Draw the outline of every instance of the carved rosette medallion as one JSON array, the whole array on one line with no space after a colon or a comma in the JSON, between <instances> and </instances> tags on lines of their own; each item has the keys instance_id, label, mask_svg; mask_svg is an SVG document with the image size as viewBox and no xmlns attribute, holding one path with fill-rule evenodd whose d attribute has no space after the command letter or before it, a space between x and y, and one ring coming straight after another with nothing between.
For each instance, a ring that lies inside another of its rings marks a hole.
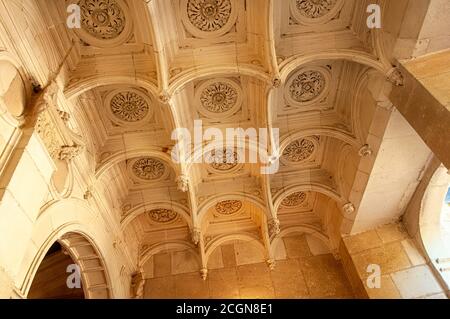
<instances>
[{"instance_id":1,"label":"carved rosette medallion","mask_svg":"<svg viewBox=\"0 0 450 319\"><path fill-rule=\"evenodd\" d=\"M147 212L148 215L152 221L157 223L164 224L170 223L176 220L178 216L178 214L172 210L166 209L154 209L152 210Z\"/></svg>"},{"instance_id":2,"label":"carved rosette medallion","mask_svg":"<svg viewBox=\"0 0 450 319\"><path fill-rule=\"evenodd\" d=\"M203 115L209 118L218 119L222 119L231 116L241 109L243 99L242 96L243 95L241 87L234 81L229 79L218 79L216 80L211 80L204 83L197 88L195 100L197 105L198 111Z\"/></svg>"},{"instance_id":3,"label":"carved rosette medallion","mask_svg":"<svg viewBox=\"0 0 450 319\"><path fill-rule=\"evenodd\" d=\"M121 0L80 0L71 2L78 4L80 8L81 18L81 29L74 29L78 33L82 40L91 45L102 47L103 46L114 46L122 43L127 39L131 32L132 28L131 26L132 22L130 18L126 4Z\"/></svg>"},{"instance_id":4,"label":"carved rosette medallion","mask_svg":"<svg viewBox=\"0 0 450 319\"><path fill-rule=\"evenodd\" d=\"M287 102L295 106L308 106L320 102L328 95L329 89L329 85L331 78L329 71L324 68L312 67L303 69L296 72L288 79L285 91L285 95Z\"/></svg>"},{"instance_id":5,"label":"carved rosette medallion","mask_svg":"<svg viewBox=\"0 0 450 319\"><path fill-rule=\"evenodd\" d=\"M305 202L307 197L306 193L302 192L296 192L292 194L283 199L282 203L281 201L281 206L285 208L292 208L297 207L301 205Z\"/></svg>"},{"instance_id":6,"label":"carved rosette medallion","mask_svg":"<svg viewBox=\"0 0 450 319\"><path fill-rule=\"evenodd\" d=\"M237 152L233 150L224 148L226 149L220 150L212 150L209 154L205 155L205 162L209 164L211 172L218 173L228 173L233 172L241 168L239 161L239 156Z\"/></svg>"},{"instance_id":7,"label":"carved rosette medallion","mask_svg":"<svg viewBox=\"0 0 450 319\"><path fill-rule=\"evenodd\" d=\"M291 12L293 16L297 22L305 24L318 24L325 23L335 18L338 13L343 7L344 1L340 0L291 0Z\"/></svg>"},{"instance_id":8,"label":"carved rosette medallion","mask_svg":"<svg viewBox=\"0 0 450 319\"><path fill-rule=\"evenodd\" d=\"M165 177L167 171L165 165L160 161L156 159L148 157L145 157L133 160L129 165L129 167L134 177L140 181L144 181L149 182L156 181L160 180Z\"/></svg>"},{"instance_id":9,"label":"carved rosette medallion","mask_svg":"<svg viewBox=\"0 0 450 319\"><path fill-rule=\"evenodd\" d=\"M150 120L153 115L151 106L152 104L151 99L141 92L130 88L131 89L126 89L116 90L108 94L105 100L108 116L116 124L122 126L138 126L146 124Z\"/></svg>"},{"instance_id":10,"label":"carved rosette medallion","mask_svg":"<svg viewBox=\"0 0 450 319\"><path fill-rule=\"evenodd\" d=\"M148 115L149 111L149 106L145 99L141 96L135 92L131 91L125 91L116 94L112 99L110 104L111 112L119 119L126 122L137 122L141 121Z\"/></svg>"},{"instance_id":11,"label":"carved rosette medallion","mask_svg":"<svg viewBox=\"0 0 450 319\"><path fill-rule=\"evenodd\" d=\"M237 200L226 200L220 202L216 204L215 209L218 214L228 216L236 214L241 211L241 210L243 206L242 202Z\"/></svg>"},{"instance_id":12,"label":"carved rosette medallion","mask_svg":"<svg viewBox=\"0 0 450 319\"><path fill-rule=\"evenodd\" d=\"M181 0L181 6L182 20L188 32L194 36L200 38L211 38L220 36L230 31L231 27L236 23L237 15L236 0Z\"/></svg>"},{"instance_id":13,"label":"carved rosette medallion","mask_svg":"<svg viewBox=\"0 0 450 319\"><path fill-rule=\"evenodd\" d=\"M293 142L288 145L285 149L283 153L282 160L289 163L299 164L311 159L316 152L318 147L318 143L317 139L313 138L303 138L305 139L300 139Z\"/></svg>"}]
</instances>

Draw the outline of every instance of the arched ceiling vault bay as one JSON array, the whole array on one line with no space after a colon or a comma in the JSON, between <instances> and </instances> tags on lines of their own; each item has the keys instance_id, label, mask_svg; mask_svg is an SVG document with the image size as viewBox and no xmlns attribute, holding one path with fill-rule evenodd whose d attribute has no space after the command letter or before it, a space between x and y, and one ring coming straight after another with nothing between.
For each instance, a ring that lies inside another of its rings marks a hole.
<instances>
[{"instance_id":1,"label":"arched ceiling vault bay","mask_svg":"<svg viewBox=\"0 0 450 319\"><path fill-rule=\"evenodd\" d=\"M279 234L291 229L307 229L336 249L340 223L354 212L349 196L361 157L373 155L367 140L379 93L369 88L371 81L398 81L397 73L383 52L381 34L366 28L365 1L345 0L320 1L302 0L277 1L273 0L160 0L142 1L120 0L55 0L56 9L42 2L42 10L48 8L47 18L53 21L65 21L67 3L79 3L82 16L81 29L65 29L63 35L75 43L77 62L66 77L64 93L71 116L70 125L86 140L87 152L78 159L92 169L91 190L97 193L121 227L123 237L132 255L138 260L148 259L150 253L181 246L196 250L201 264L205 269L211 249L225 240L257 240L268 261L274 258L273 246ZM186 128L192 132L195 120L202 120L205 128L264 128L280 130L280 170L274 175L261 175L260 164L219 163L186 165L173 162L170 155L175 143L171 138L173 129Z\"/></svg>"}]
</instances>

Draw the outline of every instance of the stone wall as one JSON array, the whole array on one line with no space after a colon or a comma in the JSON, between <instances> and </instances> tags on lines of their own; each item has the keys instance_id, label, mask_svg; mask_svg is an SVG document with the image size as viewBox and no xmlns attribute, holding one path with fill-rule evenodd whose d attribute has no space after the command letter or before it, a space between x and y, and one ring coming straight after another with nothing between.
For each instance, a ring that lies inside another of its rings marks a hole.
<instances>
[{"instance_id":1,"label":"stone wall","mask_svg":"<svg viewBox=\"0 0 450 319\"><path fill-rule=\"evenodd\" d=\"M341 255L350 256L345 261L347 273L360 298L365 295L370 298L381 299L391 298L395 299L428 298L446 298L443 288L435 277L431 268L424 257L417 248L416 243L407 233L402 224L395 223L356 235L345 237L341 246ZM379 265L381 269L381 288L369 288L368 283L372 272L367 271L369 265Z\"/></svg>"},{"instance_id":2,"label":"stone wall","mask_svg":"<svg viewBox=\"0 0 450 319\"><path fill-rule=\"evenodd\" d=\"M206 281L202 280L198 271L194 271L195 267L195 262L192 255L185 252L174 252L155 255L146 267L146 275L145 298L223 298L227 299L242 298L353 298L353 292L340 262L335 260L332 254L319 247L319 243L304 235L296 235L283 238L282 246L279 250L275 269L271 270L258 253L246 243L239 242L223 245L215 250L210 260L208 276Z\"/></svg>"}]
</instances>

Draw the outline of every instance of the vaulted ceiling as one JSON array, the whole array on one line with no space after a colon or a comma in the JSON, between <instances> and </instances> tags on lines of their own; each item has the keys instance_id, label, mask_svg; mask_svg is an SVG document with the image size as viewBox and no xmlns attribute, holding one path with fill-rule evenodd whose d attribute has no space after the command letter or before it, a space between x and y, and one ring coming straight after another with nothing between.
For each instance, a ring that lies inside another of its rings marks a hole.
<instances>
[{"instance_id":1,"label":"vaulted ceiling","mask_svg":"<svg viewBox=\"0 0 450 319\"><path fill-rule=\"evenodd\" d=\"M58 32L59 49L71 59L65 77L65 111L71 115L69 125L84 141L86 149L79 161L80 166L89 167L91 190L101 200L121 227L130 250L138 256L154 245L178 241L194 242L204 252L223 236L245 233L267 245L280 229L301 225L311 227L330 239L331 249L336 248L345 209L361 157L371 153L365 147L376 104L370 82L388 76L392 66L384 50L381 33L366 26L368 0L152 0L148 1L116 0L39 1L42 12ZM280 168L276 174L261 174L262 162L240 164L237 158L251 149L248 145L242 149L224 149L222 156L237 159L234 163L177 163L170 157L176 144L171 135L175 129L186 128L193 134L196 120L202 120L204 129L215 128L222 132L229 128L267 128L272 142L268 150L280 153ZM65 24L69 3L77 3L81 9L81 29L69 29ZM275 129L279 129L279 150L273 141ZM378 1L385 7L389 1Z\"/></svg>"}]
</instances>

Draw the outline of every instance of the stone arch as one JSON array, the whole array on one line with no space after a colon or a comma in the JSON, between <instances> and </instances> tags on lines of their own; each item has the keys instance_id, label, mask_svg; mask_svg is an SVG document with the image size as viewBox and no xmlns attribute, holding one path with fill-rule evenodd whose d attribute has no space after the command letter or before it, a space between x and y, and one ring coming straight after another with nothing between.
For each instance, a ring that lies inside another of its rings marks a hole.
<instances>
[{"instance_id":1,"label":"stone arch","mask_svg":"<svg viewBox=\"0 0 450 319\"><path fill-rule=\"evenodd\" d=\"M132 76L128 76L124 75L120 76L116 75L100 74L93 76L75 80L71 82L66 88L64 92L67 99L72 99L77 97L82 94L95 88L103 86L118 85L122 85L135 86L143 88L150 92L156 99L158 96L158 90L156 86L153 82L138 77Z\"/></svg>"},{"instance_id":2,"label":"stone arch","mask_svg":"<svg viewBox=\"0 0 450 319\"><path fill-rule=\"evenodd\" d=\"M316 227L308 225L301 225L297 226L294 226L286 228L282 228L280 234L273 238L272 242L270 244L270 252L271 256L276 256L276 250L279 244L283 237L285 237L290 234L295 233L299 233L306 234L310 235L319 240L327 246L331 251L332 249L329 240L328 236L322 233L320 229Z\"/></svg>"},{"instance_id":3,"label":"stone arch","mask_svg":"<svg viewBox=\"0 0 450 319\"><path fill-rule=\"evenodd\" d=\"M191 230L192 228L192 219L189 212L189 209L183 205L174 202L166 201L161 202L146 202L139 205L130 210L125 218L121 222L121 230L124 231L130 223L140 215L144 213L149 210L161 208L164 209L171 209L180 215L185 221L188 225Z\"/></svg>"},{"instance_id":4,"label":"stone arch","mask_svg":"<svg viewBox=\"0 0 450 319\"><path fill-rule=\"evenodd\" d=\"M112 260L111 250L106 249L108 244L113 248L112 240L106 232L102 232L92 228L92 219L97 216L84 201L71 199L53 202L43 207L34 225L29 244L25 252L25 256L29 256L18 271L17 280L17 286L22 296L26 297L31 287L32 282L41 263L51 246L58 241L67 249L74 261L84 260L88 257L98 261L99 277L94 281L92 274L92 269L83 263L79 264L83 278L85 278L84 286L86 298L113 298L117 295L128 296L128 292L119 287L119 283L110 281L112 271L117 269L108 265L113 265ZM88 247L83 250L82 247Z\"/></svg>"},{"instance_id":5,"label":"stone arch","mask_svg":"<svg viewBox=\"0 0 450 319\"><path fill-rule=\"evenodd\" d=\"M255 143L251 141L247 141L244 139L235 139L235 143L233 145L225 137L223 141L220 142L214 141L208 144L203 144L201 150L196 149L192 150L192 151L187 160L186 170L189 172L194 167L197 162L201 161L202 157L217 148L223 147L225 148L233 146L235 147L239 145L243 145L245 146L244 150L254 152L257 156L257 160L260 160L260 152L264 150L262 150L258 143ZM266 158L266 161L268 161L270 156L273 154L264 154Z\"/></svg>"},{"instance_id":6,"label":"stone arch","mask_svg":"<svg viewBox=\"0 0 450 319\"><path fill-rule=\"evenodd\" d=\"M439 277L444 281L448 289L450 286L450 275L445 271L441 271L441 269L447 269L450 265L449 257L450 251L450 244L448 240L449 236L444 234L442 228L442 215L445 203L445 198L449 189L450 183L450 176L447 170L442 164L434 173L428 185L421 201L419 217L419 235L425 252Z\"/></svg>"},{"instance_id":7,"label":"stone arch","mask_svg":"<svg viewBox=\"0 0 450 319\"><path fill-rule=\"evenodd\" d=\"M296 185L284 188L277 192L273 198L275 211L278 211L281 205L281 202L287 197L297 192L309 192L307 191L316 192L322 194L334 200L338 204L342 206L349 202L344 198L334 189L329 186L317 183L310 183L306 184Z\"/></svg>"},{"instance_id":8,"label":"stone arch","mask_svg":"<svg viewBox=\"0 0 450 319\"><path fill-rule=\"evenodd\" d=\"M311 136L316 135L325 136L339 140L353 147L357 152L363 145L355 137L344 131L337 128L331 127L317 127L303 130L292 133L286 135L281 138L280 147L280 154L283 154L284 150L291 143L297 140Z\"/></svg>"},{"instance_id":9,"label":"stone arch","mask_svg":"<svg viewBox=\"0 0 450 319\"><path fill-rule=\"evenodd\" d=\"M64 248L74 261L80 268L83 284L83 288L85 292L85 297L89 299L106 299L111 298L109 279L105 269L103 257L100 254L89 238L85 235L75 232L64 234L58 241Z\"/></svg>"},{"instance_id":10,"label":"stone arch","mask_svg":"<svg viewBox=\"0 0 450 319\"><path fill-rule=\"evenodd\" d=\"M229 200L238 200L247 201L253 204L259 208L263 212L265 216L269 219L272 217L269 215L271 213L267 211L264 201L260 198L254 195L243 193L245 192L235 192L237 193L232 193L221 195L217 195L210 198L205 202L199 205L198 210L198 216L199 224L201 225L203 220L206 216L209 209L218 203L222 201Z\"/></svg>"},{"instance_id":11,"label":"stone arch","mask_svg":"<svg viewBox=\"0 0 450 319\"><path fill-rule=\"evenodd\" d=\"M4 88L0 87L0 94L2 97L0 100L0 116L9 124L13 127L19 127L23 119L27 103L31 93L31 88L28 84L26 73L18 60L12 55L7 52L0 52L0 69L3 77L3 81L8 80L8 88ZM21 96L22 98L20 105L15 106L12 110L6 103L5 96L11 93L10 90L14 90L17 96ZM2 89L7 89L3 93ZM4 78L9 75L8 79Z\"/></svg>"},{"instance_id":12,"label":"stone arch","mask_svg":"<svg viewBox=\"0 0 450 319\"><path fill-rule=\"evenodd\" d=\"M188 250L193 253L196 258L199 265L199 270L201 263L201 259L198 253L195 245L186 241L178 240L173 241L169 241L152 245L152 246L146 248L140 256L139 261L139 268L141 269L150 258L155 255L164 251L177 250L177 249L182 250Z\"/></svg>"},{"instance_id":13,"label":"stone arch","mask_svg":"<svg viewBox=\"0 0 450 319\"><path fill-rule=\"evenodd\" d=\"M52 44L53 40L47 24L44 19L40 9L36 2L26 1L12 0L11 2L16 10L24 15L28 26L32 30L35 36L33 40L40 45L35 49L41 50L44 60L47 65L49 70L57 68L61 57L59 55ZM36 74L36 78L45 82L45 76L40 74ZM34 65L29 68L34 70ZM18 24L22 22L14 21ZM19 20L17 16L15 20ZM36 61L32 62L36 64Z\"/></svg>"},{"instance_id":14,"label":"stone arch","mask_svg":"<svg viewBox=\"0 0 450 319\"><path fill-rule=\"evenodd\" d=\"M376 57L371 54L356 50L344 49L338 50L329 50L318 53L313 53L305 55L295 55L285 60L280 66L280 76L283 83L288 79L289 75L297 69L312 62L327 60L344 60L365 65L378 71L386 75L392 67L391 65L385 65L379 61Z\"/></svg>"},{"instance_id":15,"label":"stone arch","mask_svg":"<svg viewBox=\"0 0 450 319\"><path fill-rule=\"evenodd\" d=\"M207 265L210 257L214 250L225 243L231 241L241 241L248 242L255 245L262 253L265 258L269 260L268 252L260 238L258 236L248 233L236 233L218 237L214 239L206 245L205 250L205 265Z\"/></svg>"},{"instance_id":16,"label":"stone arch","mask_svg":"<svg viewBox=\"0 0 450 319\"><path fill-rule=\"evenodd\" d=\"M234 65L218 65L213 68L209 67L205 67L188 70L178 75L170 84L168 90L169 95L173 95L189 83L194 81L203 79L208 77L212 78L220 76L230 76L243 75L258 79L266 83L270 84L271 80L270 76L259 68L253 66L247 65L240 66Z\"/></svg>"},{"instance_id":17,"label":"stone arch","mask_svg":"<svg viewBox=\"0 0 450 319\"><path fill-rule=\"evenodd\" d=\"M181 172L179 166L172 161L171 156L163 152L159 149L152 147L147 148L140 148L129 150L121 151L111 155L102 161L102 163L96 170L95 176L97 180L101 178L109 169L123 161L138 157L146 156L153 157L157 159L161 160L174 170L177 175Z\"/></svg>"}]
</instances>

